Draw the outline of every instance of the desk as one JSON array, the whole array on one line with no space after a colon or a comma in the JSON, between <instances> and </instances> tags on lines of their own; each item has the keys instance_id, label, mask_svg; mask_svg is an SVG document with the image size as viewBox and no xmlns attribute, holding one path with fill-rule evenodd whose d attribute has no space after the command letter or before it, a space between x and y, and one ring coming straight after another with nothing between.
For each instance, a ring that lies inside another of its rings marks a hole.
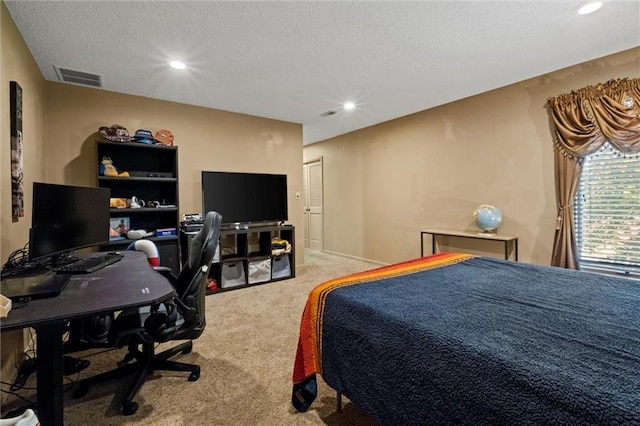
<instances>
[{"instance_id":1,"label":"desk","mask_svg":"<svg viewBox=\"0 0 640 426\"><path fill-rule=\"evenodd\" d=\"M5 331L31 327L35 329L37 337L37 413L41 426L64 425L63 404L63 335L66 323L71 320L136 307L159 303L170 298L174 293L174 289L168 280L150 267L143 252L131 251L124 251L122 260L90 274L74 275L61 294L56 297L32 300L27 306L13 310L1 321L0 330Z\"/></svg>"},{"instance_id":2,"label":"desk","mask_svg":"<svg viewBox=\"0 0 640 426\"><path fill-rule=\"evenodd\" d=\"M436 240L438 236L445 236L461 238L466 238L497 241L504 243L504 252L505 260L509 260L509 245L511 242L514 246L515 261L518 261L518 237L509 235L499 234L487 234L480 232L473 232L450 230L424 229L426 230L421 230L421 257L424 256L424 235L428 234L432 235L432 253L436 254Z\"/></svg>"}]
</instances>

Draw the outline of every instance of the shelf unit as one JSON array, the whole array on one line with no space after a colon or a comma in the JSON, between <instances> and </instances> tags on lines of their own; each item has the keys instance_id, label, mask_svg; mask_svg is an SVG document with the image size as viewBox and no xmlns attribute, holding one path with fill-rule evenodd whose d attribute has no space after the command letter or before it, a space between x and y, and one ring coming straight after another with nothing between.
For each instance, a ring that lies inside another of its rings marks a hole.
<instances>
[{"instance_id":1,"label":"shelf unit","mask_svg":"<svg viewBox=\"0 0 640 426\"><path fill-rule=\"evenodd\" d=\"M158 229L175 228L176 235L159 237L155 236L146 238L155 243L158 248L161 265L169 267L177 274L180 269L180 254L179 239L177 233L179 228L178 183L178 149L174 146L154 145L134 142L124 143L112 142L97 140L97 166L101 164L103 157L109 157L119 172L127 171L130 177L109 177L98 175L98 186L110 188L112 198L123 198L130 199L134 196L148 204L155 200L162 205L170 205L170 207L112 208L110 216L114 218L128 217L130 221L130 229L143 229L154 232ZM122 250L135 240L124 239L111 241L99 248L103 251Z\"/></svg>"},{"instance_id":2,"label":"shelf unit","mask_svg":"<svg viewBox=\"0 0 640 426\"><path fill-rule=\"evenodd\" d=\"M220 292L287 279L295 277L295 227L291 225L266 225L251 227L247 229L221 229L219 254L214 261L209 277L216 282L218 288L214 290L208 290L208 294ZM272 254L271 245L274 238L285 240L290 243L291 251L278 255Z\"/></svg>"}]
</instances>

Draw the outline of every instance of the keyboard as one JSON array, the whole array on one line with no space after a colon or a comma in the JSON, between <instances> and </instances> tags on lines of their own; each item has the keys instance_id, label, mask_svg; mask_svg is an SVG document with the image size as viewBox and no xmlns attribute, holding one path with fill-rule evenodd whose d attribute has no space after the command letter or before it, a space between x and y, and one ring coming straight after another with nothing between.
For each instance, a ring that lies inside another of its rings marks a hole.
<instances>
[{"instance_id":1,"label":"keyboard","mask_svg":"<svg viewBox=\"0 0 640 426\"><path fill-rule=\"evenodd\" d=\"M54 271L58 273L69 274L77 274L90 273L96 271L121 260L123 256L119 253L108 253L93 256L77 260L77 261L53 268Z\"/></svg>"}]
</instances>

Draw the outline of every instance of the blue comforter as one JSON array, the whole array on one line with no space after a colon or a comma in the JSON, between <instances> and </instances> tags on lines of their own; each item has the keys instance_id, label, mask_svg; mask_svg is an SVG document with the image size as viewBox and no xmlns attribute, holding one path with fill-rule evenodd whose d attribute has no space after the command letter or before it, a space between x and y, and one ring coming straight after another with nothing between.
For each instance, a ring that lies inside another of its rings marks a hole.
<instances>
[{"instance_id":1,"label":"blue comforter","mask_svg":"<svg viewBox=\"0 0 640 426\"><path fill-rule=\"evenodd\" d=\"M484 258L473 258L450 266L335 289L327 295L322 322L322 376L331 387L344 394L385 425L464 424L468 425L497 424L640 424L640 282L563 269Z\"/></svg>"}]
</instances>

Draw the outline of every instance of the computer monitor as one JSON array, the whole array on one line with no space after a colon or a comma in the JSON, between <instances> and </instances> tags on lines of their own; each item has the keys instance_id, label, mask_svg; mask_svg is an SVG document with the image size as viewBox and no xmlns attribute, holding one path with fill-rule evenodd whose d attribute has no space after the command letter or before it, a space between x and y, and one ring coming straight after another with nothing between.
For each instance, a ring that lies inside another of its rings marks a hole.
<instances>
[{"instance_id":1,"label":"computer monitor","mask_svg":"<svg viewBox=\"0 0 640 426\"><path fill-rule=\"evenodd\" d=\"M31 261L49 257L53 260L76 249L99 245L109 241L110 209L109 204L110 188L84 187L34 182L33 187L32 223L29 239L29 257Z\"/></svg>"}]
</instances>

